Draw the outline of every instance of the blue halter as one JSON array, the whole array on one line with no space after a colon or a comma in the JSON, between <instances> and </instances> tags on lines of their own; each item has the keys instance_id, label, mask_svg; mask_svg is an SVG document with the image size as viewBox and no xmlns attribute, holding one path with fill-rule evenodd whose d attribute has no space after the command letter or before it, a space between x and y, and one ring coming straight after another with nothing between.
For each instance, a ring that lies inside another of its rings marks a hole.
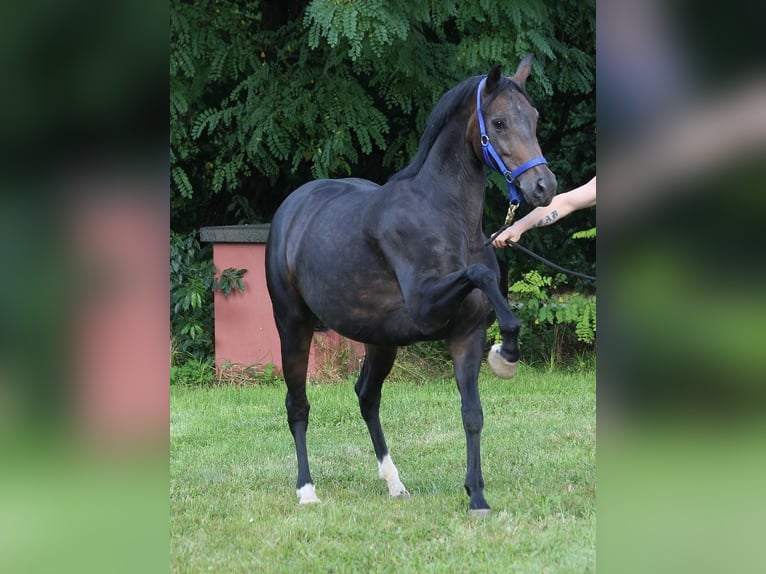
<instances>
[{"instance_id":1,"label":"blue halter","mask_svg":"<svg viewBox=\"0 0 766 574\"><path fill-rule=\"evenodd\" d=\"M519 176L533 167L542 164L547 164L547 160L543 157L534 158L511 170L506 166L502 159L493 146L487 134L486 127L481 107L481 92L486 82L487 77L485 75L478 85L476 98L477 100L477 114L480 128L482 149L486 164L492 169L503 174L508 185L508 194L510 206L518 206L521 200L521 196L516 188L515 181Z\"/></svg>"}]
</instances>

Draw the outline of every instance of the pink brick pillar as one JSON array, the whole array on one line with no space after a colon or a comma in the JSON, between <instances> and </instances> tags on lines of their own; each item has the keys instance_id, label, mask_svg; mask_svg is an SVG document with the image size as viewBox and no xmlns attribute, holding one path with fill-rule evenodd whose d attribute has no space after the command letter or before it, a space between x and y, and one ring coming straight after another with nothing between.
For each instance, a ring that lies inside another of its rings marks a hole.
<instances>
[{"instance_id":1,"label":"pink brick pillar","mask_svg":"<svg viewBox=\"0 0 766 574\"><path fill-rule=\"evenodd\" d=\"M201 241L213 242L213 259L217 274L229 267L248 270L243 279L245 287L244 294L234 289L228 298L218 289L214 295L215 362L219 370L229 362L232 366L252 366L261 367L271 364L281 371L280 345L265 277L265 250L269 224L258 225L207 227L200 230ZM344 338L332 331L315 333L309 360L309 376L313 378L325 376L335 368L348 371L357 371L364 354L364 345Z\"/></svg>"}]
</instances>

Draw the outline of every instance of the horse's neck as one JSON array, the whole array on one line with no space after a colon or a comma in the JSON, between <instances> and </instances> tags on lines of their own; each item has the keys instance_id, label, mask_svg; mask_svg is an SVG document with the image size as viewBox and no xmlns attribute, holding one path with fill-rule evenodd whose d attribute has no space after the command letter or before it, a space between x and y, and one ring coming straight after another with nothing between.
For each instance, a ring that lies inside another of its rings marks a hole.
<instances>
[{"instance_id":1,"label":"horse's neck","mask_svg":"<svg viewBox=\"0 0 766 574\"><path fill-rule=\"evenodd\" d=\"M483 216L486 180L486 172L483 164L477 163L472 149L469 144L462 139L457 140L461 144L455 145L455 137L443 140L441 136L435 144L434 148L416 177L416 181L424 194L428 195L430 200L450 210L461 220L468 231L480 230Z\"/></svg>"}]
</instances>

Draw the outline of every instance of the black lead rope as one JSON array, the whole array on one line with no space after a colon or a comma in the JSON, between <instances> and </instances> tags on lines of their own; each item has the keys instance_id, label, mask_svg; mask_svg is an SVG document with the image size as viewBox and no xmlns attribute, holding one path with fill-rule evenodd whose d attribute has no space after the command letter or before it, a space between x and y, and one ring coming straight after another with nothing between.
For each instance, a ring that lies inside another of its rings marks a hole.
<instances>
[{"instance_id":1,"label":"black lead rope","mask_svg":"<svg viewBox=\"0 0 766 574\"><path fill-rule=\"evenodd\" d=\"M506 240L506 244L522 251L528 255L561 272L595 282L597 277L564 268L542 257L525 247L511 240ZM505 225L493 234L485 244L485 246L490 245L495 238L503 231L511 225Z\"/></svg>"}]
</instances>

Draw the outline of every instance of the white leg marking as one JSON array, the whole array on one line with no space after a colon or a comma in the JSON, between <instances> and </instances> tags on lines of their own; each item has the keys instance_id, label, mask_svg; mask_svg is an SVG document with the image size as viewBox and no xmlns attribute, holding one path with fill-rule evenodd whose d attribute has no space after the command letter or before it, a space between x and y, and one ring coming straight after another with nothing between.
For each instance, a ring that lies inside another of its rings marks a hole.
<instances>
[{"instance_id":1,"label":"white leg marking","mask_svg":"<svg viewBox=\"0 0 766 574\"><path fill-rule=\"evenodd\" d=\"M296 491L300 504L321 503L320 499L316 495L314 485L309 483L296 490Z\"/></svg>"},{"instance_id":2,"label":"white leg marking","mask_svg":"<svg viewBox=\"0 0 766 574\"><path fill-rule=\"evenodd\" d=\"M390 496L395 497L403 496L404 497L409 497L410 495L403 483L400 480L398 471L390 456L388 454L384 456L383 461L379 461L379 478L386 481L389 491Z\"/></svg>"},{"instance_id":3,"label":"white leg marking","mask_svg":"<svg viewBox=\"0 0 766 574\"><path fill-rule=\"evenodd\" d=\"M488 354L487 361L494 373L500 378L509 379L515 376L517 367L517 363L507 361L501 356L499 351L501 347L500 343L493 345Z\"/></svg>"}]
</instances>

